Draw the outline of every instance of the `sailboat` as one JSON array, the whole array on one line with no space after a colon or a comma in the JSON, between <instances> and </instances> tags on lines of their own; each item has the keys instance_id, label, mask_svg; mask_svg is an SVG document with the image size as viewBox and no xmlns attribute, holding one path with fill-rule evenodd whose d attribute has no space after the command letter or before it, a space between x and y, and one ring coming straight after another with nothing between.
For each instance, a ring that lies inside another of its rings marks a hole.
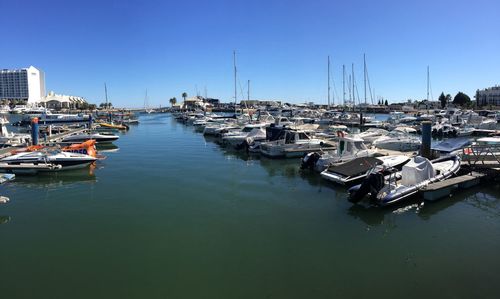
<instances>
[{"instance_id":1,"label":"sailboat","mask_svg":"<svg viewBox=\"0 0 500 299\"><path fill-rule=\"evenodd\" d=\"M145 112L149 114L153 113L154 111L154 110L149 108L148 105L148 100L147 89L146 91L144 105Z\"/></svg>"}]
</instances>

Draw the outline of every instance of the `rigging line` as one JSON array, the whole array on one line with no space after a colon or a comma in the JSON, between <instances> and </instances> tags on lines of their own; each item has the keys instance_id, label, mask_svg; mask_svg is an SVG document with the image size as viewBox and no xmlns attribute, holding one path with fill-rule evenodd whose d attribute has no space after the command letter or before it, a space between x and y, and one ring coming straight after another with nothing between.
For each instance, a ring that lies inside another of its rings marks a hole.
<instances>
[{"instance_id":1,"label":"rigging line","mask_svg":"<svg viewBox=\"0 0 500 299\"><path fill-rule=\"evenodd\" d=\"M243 100L245 97L244 90L243 90L241 82L238 77L237 81L238 81L239 88L240 86L240 92Z\"/></svg>"},{"instance_id":2,"label":"rigging line","mask_svg":"<svg viewBox=\"0 0 500 299\"><path fill-rule=\"evenodd\" d=\"M433 101L434 100L433 95L432 86L431 82L429 83L430 87L431 101Z\"/></svg>"},{"instance_id":3,"label":"rigging line","mask_svg":"<svg viewBox=\"0 0 500 299\"><path fill-rule=\"evenodd\" d=\"M372 90L369 77L368 69L366 66L366 72L368 87L369 87L370 97L372 105L374 105L374 100L372 92Z\"/></svg>"},{"instance_id":4,"label":"rigging line","mask_svg":"<svg viewBox=\"0 0 500 299\"><path fill-rule=\"evenodd\" d=\"M336 86L335 81L333 77L334 76L331 76L332 80L331 80L333 87L333 94L332 105L336 104L335 103L335 99L338 99L339 102L341 98L338 95Z\"/></svg>"},{"instance_id":5,"label":"rigging line","mask_svg":"<svg viewBox=\"0 0 500 299\"><path fill-rule=\"evenodd\" d=\"M356 93L358 100L358 104L361 104L361 98L360 98L358 89L356 81L353 75L353 82ZM354 106L356 104L356 100L354 94L354 90L353 92L353 96L354 100L353 102Z\"/></svg>"}]
</instances>

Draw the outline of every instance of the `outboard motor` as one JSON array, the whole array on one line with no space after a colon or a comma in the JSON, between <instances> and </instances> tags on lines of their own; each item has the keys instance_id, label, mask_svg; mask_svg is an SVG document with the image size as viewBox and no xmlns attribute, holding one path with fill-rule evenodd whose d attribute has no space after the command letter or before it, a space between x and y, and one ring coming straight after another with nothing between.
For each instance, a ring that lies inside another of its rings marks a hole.
<instances>
[{"instance_id":1,"label":"outboard motor","mask_svg":"<svg viewBox=\"0 0 500 299\"><path fill-rule=\"evenodd\" d=\"M360 185L352 187L348 190L349 194L348 200L353 203L357 203L363 199L368 195L370 196L370 201L375 201L378 193L384 186L384 175L382 171L377 171L369 174Z\"/></svg>"},{"instance_id":2,"label":"outboard motor","mask_svg":"<svg viewBox=\"0 0 500 299\"><path fill-rule=\"evenodd\" d=\"M302 158L302 161L300 169L307 169L314 170L316 163L319 159L320 158L320 154L316 152L312 152L307 154Z\"/></svg>"}]
</instances>

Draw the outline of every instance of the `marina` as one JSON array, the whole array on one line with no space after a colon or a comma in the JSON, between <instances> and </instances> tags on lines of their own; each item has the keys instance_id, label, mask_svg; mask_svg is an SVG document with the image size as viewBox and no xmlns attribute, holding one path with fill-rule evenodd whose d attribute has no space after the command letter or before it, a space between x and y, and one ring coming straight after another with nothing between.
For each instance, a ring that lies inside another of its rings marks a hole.
<instances>
[{"instance_id":1,"label":"marina","mask_svg":"<svg viewBox=\"0 0 500 299\"><path fill-rule=\"evenodd\" d=\"M386 281L386 277L372 274L382 267L389 273L393 273L394 294L406 294L409 288L416 297L438 294L443 287L450 288L450 294L487 296L499 291L495 285L496 252L500 242L498 235L500 208L500 190L497 184L472 184L460 190L465 181L463 176L429 185L422 195L386 208L367 205L353 205L349 202L347 188L329 182L313 171L300 171L300 158L274 159L220 145L218 137L204 136L193 127L182 124L171 114L140 115L140 125L118 134L117 151L101 151L107 158L86 169L22 176L2 185L2 195L11 199L0 206L1 259L2 263L3 294L32 296L36 292L47 292L54 282L50 276L35 279L35 275L50 268L53 274L73 269L71 279L58 276L58 294L68 294L82 283L107 282L98 292L103 296L119 293L159 294L164 292L191 297L219 293L222 287L229 297L260 297L271 294L287 297L305 296L319 292L324 295L367 296ZM450 272L442 267L436 268L431 258L438 252L447 252L440 256L440 263L454 268L454 279L442 279L438 287L434 282ZM430 202L425 195L433 190L448 193L451 189L453 196L442 196ZM21 277L40 281L31 289L23 289L20 284ZM480 276L469 276L469 268L488 263ZM194 275L204 282L197 288L187 288ZM467 287L465 281L481 286L480 290ZM155 143L145 155L142 145ZM124 288L121 283L133 279L135 283ZM121 268L120 273L115 272L117 265L132 265ZM289 284L290 280L302 282L296 287ZM480 247L482 255L470 255ZM82 297L95 293L82 291ZM135 183L138 176L142 178L140 184ZM363 288L350 288L354 284ZM37 247L34 253L29 247Z\"/></svg>"},{"instance_id":2,"label":"marina","mask_svg":"<svg viewBox=\"0 0 500 299\"><path fill-rule=\"evenodd\" d=\"M500 76L499 1L196 1L1 1L2 46L0 56L0 298L80 299L149 298L225 299L434 298L500 298Z\"/></svg>"}]
</instances>

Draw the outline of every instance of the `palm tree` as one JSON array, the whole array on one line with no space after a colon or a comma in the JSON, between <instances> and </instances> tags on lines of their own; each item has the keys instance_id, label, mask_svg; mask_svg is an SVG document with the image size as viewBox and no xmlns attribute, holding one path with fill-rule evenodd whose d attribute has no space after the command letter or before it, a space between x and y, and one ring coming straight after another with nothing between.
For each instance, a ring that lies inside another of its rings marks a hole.
<instances>
[{"instance_id":1,"label":"palm tree","mask_svg":"<svg viewBox=\"0 0 500 299\"><path fill-rule=\"evenodd\" d=\"M177 101L175 97L174 97L169 100L169 101L172 106L174 106L175 105Z\"/></svg>"},{"instance_id":2,"label":"palm tree","mask_svg":"<svg viewBox=\"0 0 500 299\"><path fill-rule=\"evenodd\" d=\"M184 102L185 102L188 95L185 91L184 93L183 91L182 96L184 100Z\"/></svg>"}]
</instances>

